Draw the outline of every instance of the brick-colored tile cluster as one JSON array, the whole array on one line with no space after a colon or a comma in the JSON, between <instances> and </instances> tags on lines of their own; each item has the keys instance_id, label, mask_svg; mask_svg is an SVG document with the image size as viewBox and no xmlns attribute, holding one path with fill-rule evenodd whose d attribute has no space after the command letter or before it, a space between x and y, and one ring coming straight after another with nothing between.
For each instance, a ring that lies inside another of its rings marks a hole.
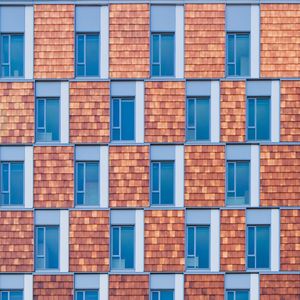
<instances>
[{"instance_id":1,"label":"brick-colored tile cluster","mask_svg":"<svg viewBox=\"0 0 300 300\"><path fill-rule=\"evenodd\" d=\"M260 202L261 206L299 206L300 192L299 178L300 178L300 145L263 145L260 150L261 155L260 166Z\"/></svg>"},{"instance_id":2,"label":"brick-colored tile cluster","mask_svg":"<svg viewBox=\"0 0 300 300\"><path fill-rule=\"evenodd\" d=\"M149 207L149 171L150 173L149 164L149 146L110 146L110 163L109 165L110 169L109 173L110 179L110 207Z\"/></svg>"},{"instance_id":3,"label":"brick-colored tile cluster","mask_svg":"<svg viewBox=\"0 0 300 300\"><path fill-rule=\"evenodd\" d=\"M282 271L300 271L300 209L296 210L286 210L282 209L280 215L281 213L280 230L280 252L281 260L280 258L281 268Z\"/></svg>"},{"instance_id":4,"label":"brick-colored tile cluster","mask_svg":"<svg viewBox=\"0 0 300 300\"><path fill-rule=\"evenodd\" d=\"M261 77L300 77L300 72L299 58L300 54L300 33L298 29L300 25L300 12L298 4L262 4L260 7L260 31L261 35L260 40L260 63Z\"/></svg>"},{"instance_id":5,"label":"brick-colored tile cluster","mask_svg":"<svg viewBox=\"0 0 300 300\"><path fill-rule=\"evenodd\" d=\"M34 275L33 296L35 300L57 300L61 299L66 300L73 300L73 275Z\"/></svg>"},{"instance_id":6,"label":"brick-colored tile cluster","mask_svg":"<svg viewBox=\"0 0 300 300\"><path fill-rule=\"evenodd\" d=\"M185 4L185 78L223 78L225 74L225 4Z\"/></svg>"},{"instance_id":7,"label":"brick-colored tile cluster","mask_svg":"<svg viewBox=\"0 0 300 300\"><path fill-rule=\"evenodd\" d=\"M261 274L260 277L260 300L299 300L300 290L300 274Z\"/></svg>"},{"instance_id":8,"label":"brick-colored tile cluster","mask_svg":"<svg viewBox=\"0 0 300 300\"><path fill-rule=\"evenodd\" d=\"M220 234L221 240L221 263L220 261L222 271L245 271L245 237L246 225L245 210L221 210L221 230Z\"/></svg>"},{"instance_id":9,"label":"brick-colored tile cluster","mask_svg":"<svg viewBox=\"0 0 300 300\"><path fill-rule=\"evenodd\" d=\"M0 82L0 89L0 143L34 143L34 91L32 82Z\"/></svg>"},{"instance_id":10,"label":"brick-colored tile cluster","mask_svg":"<svg viewBox=\"0 0 300 300\"><path fill-rule=\"evenodd\" d=\"M70 146L34 146L34 208L68 208L73 207L74 199L74 168L73 163L74 149Z\"/></svg>"},{"instance_id":11,"label":"brick-colored tile cluster","mask_svg":"<svg viewBox=\"0 0 300 300\"><path fill-rule=\"evenodd\" d=\"M225 146L214 146L206 145L204 146L185 146L185 206L224 206L225 198Z\"/></svg>"},{"instance_id":12,"label":"brick-colored tile cluster","mask_svg":"<svg viewBox=\"0 0 300 300\"><path fill-rule=\"evenodd\" d=\"M185 295L184 300L195 300L224 299L224 275L218 274L219 275L196 274L185 275Z\"/></svg>"},{"instance_id":13,"label":"brick-colored tile cluster","mask_svg":"<svg viewBox=\"0 0 300 300\"><path fill-rule=\"evenodd\" d=\"M125 298L132 300L149 300L149 275L109 275L109 300L122 300Z\"/></svg>"},{"instance_id":14,"label":"brick-colored tile cluster","mask_svg":"<svg viewBox=\"0 0 300 300\"><path fill-rule=\"evenodd\" d=\"M184 250L185 252L184 241L185 232L184 223L184 210L147 210L145 213L145 237L144 241L145 253L145 271L154 272L182 272L184 269Z\"/></svg>"},{"instance_id":15,"label":"brick-colored tile cluster","mask_svg":"<svg viewBox=\"0 0 300 300\"><path fill-rule=\"evenodd\" d=\"M33 244L33 211L0 211L0 272L33 272L33 252L34 251Z\"/></svg>"},{"instance_id":16,"label":"brick-colored tile cluster","mask_svg":"<svg viewBox=\"0 0 300 300\"><path fill-rule=\"evenodd\" d=\"M44 4L34 5L34 78L74 78L74 5L52 4L46 5Z\"/></svg>"},{"instance_id":17,"label":"brick-colored tile cluster","mask_svg":"<svg viewBox=\"0 0 300 300\"><path fill-rule=\"evenodd\" d=\"M281 82L280 115L280 140L283 142L300 142L300 81L296 80L290 81L286 81L282 80Z\"/></svg>"},{"instance_id":18,"label":"brick-colored tile cluster","mask_svg":"<svg viewBox=\"0 0 300 300\"><path fill-rule=\"evenodd\" d=\"M70 272L109 272L109 210L103 211L78 210L70 212Z\"/></svg>"},{"instance_id":19,"label":"brick-colored tile cluster","mask_svg":"<svg viewBox=\"0 0 300 300\"><path fill-rule=\"evenodd\" d=\"M221 109L221 141L226 142L245 142L246 111L246 88L245 81L221 81L221 101L220 105Z\"/></svg>"},{"instance_id":20,"label":"brick-colored tile cluster","mask_svg":"<svg viewBox=\"0 0 300 300\"><path fill-rule=\"evenodd\" d=\"M146 82L145 87L145 142L163 142L161 143L170 142L185 142L185 83L180 81L168 82L152 82Z\"/></svg>"},{"instance_id":21,"label":"brick-colored tile cluster","mask_svg":"<svg viewBox=\"0 0 300 300\"><path fill-rule=\"evenodd\" d=\"M70 141L73 143L98 143L102 142L106 143L109 142L110 133L109 130L110 122L109 109L110 105L109 86L109 82L70 82Z\"/></svg>"},{"instance_id":22,"label":"brick-colored tile cluster","mask_svg":"<svg viewBox=\"0 0 300 300\"><path fill-rule=\"evenodd\" d=\"M110 35L109 39L110 47L110 78L149 78L149 59L150 48L149 41L150 33L149 29L150 19L150 11L149 4L112 4L110 7Z\"/></svg>"}]
</instances>

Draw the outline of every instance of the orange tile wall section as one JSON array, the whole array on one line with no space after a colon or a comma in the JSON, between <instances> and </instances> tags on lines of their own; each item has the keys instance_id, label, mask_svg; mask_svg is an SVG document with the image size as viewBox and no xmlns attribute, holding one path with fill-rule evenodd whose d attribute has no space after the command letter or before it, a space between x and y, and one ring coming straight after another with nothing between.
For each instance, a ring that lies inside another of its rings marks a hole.
<instances>
[{"instance_id":1,"label":"orange tile wall section","mask_svg":"<svg viewBox=\"0 0 300 300\"><path fill-rule=\"evenodd\" d=\"M214 275L202 274L186 274L185 277L185 300L207 300L212 299L219 300L224 299L224 275L218 274Z\"/></svg>"},{"instance_id":2,"label":"orange tile wall section","mask_svg":"<svg viewBox=\"0 0 300 300\"><path fill-rule=\"evenodd\" d=\"M225 204L225 146L214 146L206 145L204 146L185 146L185 206L189 207L197 206L201 207L210 206L212 207L217 206L224 206Z\"/></svg>"},{"instance_id":3,"label":"orange tile wall section","mask_svg":"<svg viewBox=\"0 0 300 300\"><path fill-rule=\"evenodd\" d=\"M159 82L150 81L145 83L145 142L154 143L181 142L185 142L185 83L180 81L166 82L161 81Z\"/></svg>"},{"instance_id":4,"label":"orange tile wall section","mask_svg":"<svg viewBox=\"0 0 300 300\"><path fill-rule=\"evenodd\" d=\"M146 210L144 219L145 229L144 243L145 253L145 272L180 272L184 271L184 255L185 250L184 243L185 230L184 219L184 210Z\"/></svg>"},{"instance_id":5,"label":"orange tile wall section","mask_svg":"<svg viewBox=\"0 0 300 300\"><path fill-rule=\"evenodd\" d=\"M70 142L75 143L105 143L109 142L110 136L109 128L110 120L109 111L110 105L109 86L109 82L70 82Z\"/></svg>"},{"instance_id":6,"label":"orange tile wall section","mask_svg":"<svg viewBox=\"0 0 300 300\"><path fill-rule=\"evenodd\" d=\"M51 4L47 5L43 4L34 5L34 78L48 79L53 78L57 79L62 78L74 78L74 19L74 5L56 4Z\"/></svg>"},{"instance_id":7,"label":"orange tile wall section","mask_svg":"<svg viewBox=\"0 0 300 300\"><path fill-rule=\"evenodd\" d=\"M280 138L281 142L300 142L300 81L296 80L288 81L282 80L280 84L281 84L280 113Z\"/></svg>"},{"instance_id":8,"label":"orange tile wall section","mask_svg":"<svg viewBox=\"0 0 300 300\"><path fill-rule=\"evenodd\" d=\"M73 275L34 275L33 278L34 282L33 287L33 300L59 300L61 299L66 300L73 300Z\"/></svg>"},{"instance_id":9,"label":"orange tile wall section","mask_svg":"<svg viewBox=\"0 0 300 300\"><path fill-rule=\"evenodd\" d=\"M34 146L34 208L70 208L74 206L74 169L73 162L74 150L72 146Z\"/></svg>"},{"instance_id":10,"label":"orange tile wall section","mask_svg":"<svg viewBox=\"0 0 300 300\"><path fill-rule=\"evenodd\" d=\"M300 290L300 274L260 274L260 300L299 300Z\"/></svg>"},{"instance_id":11,"label":"orange tile wall section","mask_svg":"<svg viewBox=\"0 0 300 300\"><path fill-rule=\"evenodd\" d=\"M260 148L261 157L260 162L260 206L299 206L300 192L299 177L300 179L300 145L262 145Z\"/></svg>"},{"instance_id":12,"label":"orange tile wall section","mask_svg":"<svg viewBox=\"0 0 300 300\"><path fill-rule=\"evenodd\" d=\"M110 207L149 207L149 171L149 146L110 146L109 149L109 178L110 185L109 189L110 199Z\"/></svg>"},{"instance_id":13,"label":"orange tile wall section","mask_svg":"<svg viewBox=\"0 0 300 300\"><path fill-rule=\"evenodd\" d=\"M150 33L149 29L150 19L150 13L149 4L110 4L110 23L109 27L110 33L109 41L110 53L110 78L149 78L150 45L149 44Z\"/></svg>"},{"instance_id":14,"label":"orange tile wall section","mask_svg":"<svg viewBox=\"0 0 300 300\"><path fill-rule=\"evenodd\" d=\"M220 259L221 271L245 271L245 235L246 225L245 210L221 210L221 225L220 229L221 245Z\"/></svg>"},{"instance_id":15,"label":"orange tile wall section","mask_svg":"<svg viewBox=\"0 0 300 300\"><path fill-rule=\"evenodd\" d=\"M300 209L290 210L281 209L280 214L281 218L280 219L280 252L281 260L280 258L281 267L281 271L300 271Z\"/></svg>"},{"instance_id":16,"label":"orange tile wall section","mask_svg":"<svg viewBox=\"0 0 300 300\"><path fill-rule=\"evenodd\" d=\"M33 272L33 255L34 250L33 245L33 233L34 229L33 224L33 211L0 211L0 272Z\"/></svg>"},{"instance_id":17,"label":"orange tile wall section","mask_svg":"<svg viewBox=\"0 0 300 300\"><path fill-rule=\"evenodd\" d=\"M223 78L225 74L225 4L185 4L185 78Z\"/></svg>"},{"instance_id":18,"label":"orange tile wall section","mask_svg":"<svg viewBox=\"0 0 300 300\"><path fill-rule=\"evenodd\" d=\"M221 81L221 101L220 105L221 111L220 119L221 123L221 141L226 142L245 142L246 111L246 86L245 81Z\"/></svg>"},{"instance_id":19,"label":"orange tile wall section","mask_svg":"<svg viewBox=\"0 0 300 300\"><path fill-rule=\"evenodd\" d=\"M261 30L260 45L261 49L260 54L260 71L261 77L300 77L300 67L299 63L300 49L300 33L299 29L300 25L300 10L298 4L260 4L260 26Z\"/></svg>"},{"instance_id":20,"label":"orange tile wall section","mask_svg":"<svg viewBox=\"0 0 300 300\"><path fill-rule=\"evenodd\" d=\"M33 82L0 82L0 89L0 143L34 143L34 95Z\"/></svg>"},{"instance_id":21,"label":"orange tile wall section","mask_svg":"<svg viewBox=\"0 0 300 300\"><path fill-rule=\"evenodd\" d=\"M91 211L89 210L75 210L70 212L70 272L109 272L109 266L109 210L102 211L96 210Z\"/></svg>"},{"instance_id":22,"label":"orange tile wall section","mask_svg":"<svg viewBox=\"0 0 300 300\"><path fill-rule=\"evenodd\" d=\"M122 300L126 299L135 300L149 300L149 275L109 275L109 300Z\"/></svg>"}]
</instances>

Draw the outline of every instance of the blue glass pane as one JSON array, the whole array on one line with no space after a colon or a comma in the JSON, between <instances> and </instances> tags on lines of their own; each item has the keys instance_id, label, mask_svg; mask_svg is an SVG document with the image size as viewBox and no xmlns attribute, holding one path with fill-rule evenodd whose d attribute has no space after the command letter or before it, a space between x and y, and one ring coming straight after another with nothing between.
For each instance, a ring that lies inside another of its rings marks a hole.
<instances>
[{"instance_id":1,"label":"blue glass pane","mask_svg":"<svg viewBox=\"0 0 300 300\"><path fill-rule=\"evenodd\" d=\"M86 35L86 75L89 76L98 76L99 74L99 35Z\"/></svg>"},{"instance_id":2,"label":"blue glass pane","mask_svg":"<svg viewBox=\"0 0 300 300\"><path fill-rule=\"evenodd\" d=\"M132 227L122 227L121 232L121 258L124 259L125 259L125 268L133 268L134 266L134 228Z\"/></svg>"},{"instance_id":3,"label":"blue glass pane","mask_svg":"<svg viewBox=\"0 0 300 300\"><path fill-rule=\"evenodd\" d=\"M0 300L8 300L8 292L2 292L0 293L1 297Z\"/></svg>"},{"instance_id":4,"label":"blue glass pane","mask_svg":"<svg viewBox=\"0 0 300 300\"><path fill-rule=\"evenodd\" d=\"M159 35L152 35L152 62L155 63L159 63Z\"/></svg>"},{"instance_id":5,"label":"blue glass pane","mask_svg":"<svg viewBox=\"0 0 300 300\"><path fill-rule=\"evenodd\" d=\"M160 291L160 300L173 300L173 293L174 295L173 291Z\"/></svg>"},{"instance_id":6,"label":"blue glass pane","mask_svg":"<svg viewBox=\"0 0 300 300\"><path fill-rule=\"evenodd\" d=\"M120 140L120 129L113 129L112 132L112 140Z\"/></svg>"},{"instance_id":7,"label":"blue glass pane","mask_svg":"<svg viewBox=\"0 0 300 300\"><path fill-rule=\"evenodd\" d=\"M253 256L248 256L247 261L247 267L250 268L255 268L255 257Z\"/></svg>"},{"instance_id":8,"label":"blue glass pane","mask_svg":"<svg viewBox=\"0 0 300 300\"><path fill-rule=\"evenodd\" d=\"M23 298L23 292L21 291L11 291L10 294L10 300L22 300Z\"/></svg>"},{"instance_id":9,"label":"blue glass pane","mask_svg":"<svg viewBox=\"0 0 300 300\"><path fill-rule=\"evenodd\" d=\"M159 192L152 192L152 197L151 201L152 205L160 204L159 203Z\"/></svg>"},{"instance_id":10,"label":"blue glass pane","mask_svg":"<svg viewBox=\"0 0 300 300\"><path fill-rule=\"evenodd\" d=\"M161 76L174 76L174 34L163 34L165 35L161 35Z\"/></svg>"},{"instance_id":11,"label":"blue glass pane","mask_svg":"<svg viewBox=\"0 0 300 300\"><path fill-rule=\"evenodd\" d=\"M38 227L37 230L37 255L44 255L44 228Z\"/></svg>"},{"instance_id":12,"label":"blue glass pane","mask_svg":"<svg viewBox=\"0 0 300 300\"><path fill-rule=\"evenodd\" d=\"M112 119L112 127L119 127L120 125L120 100L118 99L113 99L112 104L112 112L113 110ZM120 140L120 130L118 129L113 129L112 132L112 139L115 140Z\"/></svg>"},{"instance_id":13,"label":"blue glass pane","mask_svg":"<svg viewBox=\"0 0 300 300\"><path fill-rule=\"evenodd\" d=\"M174 163L172 162L162 162L161 165L161 204L173 204L174 202Z\"/></svg>"},{"instance_id":14,"label":"blue glass pane","mask_svg":"<svg viewBox=\"0 0 300 300\"><path fill-rule=\"evenodd\" d=\"M227 300L234 300L234 292L232 291L227 291Z\"/></svg>"},{"instance_id":15,"label":"blue glass pane","mask_svg":"<svg viewBox=\"0 0 300 300\"><path fill-rule=\"evenodd\" d=\"M269 268L269 263L270 259L269 255L270 251L270 239L269 226L257 226L256 229L256 268Z\"/></svg>"},{"instance_id":16,"label":"blue glass pane","mask_svg":"<svg viewBox=\"0 0 300 300\"><path fill-rule=\"evenodd\" d=\"M86 291L85 296L85 300L98 300L98 292L96 291Z\"/></svg>"},{"instance_id":17,"label":"blue glass pane","mask_svg":"<svg viewBox=\"0 0 300 300\"><path fill-rule=\"evenodd\" d=\"M248 300L249 298L249 292L247 291L236 291L236 300Z\"/></svg>"},{"instance_id":18,"label":"blue glass pane","mask_svg":"<svg viewBox=\"0 0 300 300\"><path fill-rule=\"evenodd\" d=\"M59 119L60 115L59 110L59 100L57 99L50 99L52 100L47 100L46 105L46 132L49 133L52 141L58 141L59 139Z\"/></svg>"},{"instance_id":19,"label":"blue glass pane","mask_svg":"<svg viewBox=\"0 0 300 300\"><path fill-rule=\"evenodd\" d=\"M86 163L86 175L85 196L85 205L98 205L99 203L99 164L97 163Z\"/></svg>"},{"instance_id":20,"label":"blue glass pane","mask_svg":"<svg viewBox=\"0 0 300 300\"><path fill-rule=\"evenodd\" d=\"M2 36L2 41L1 45L2 44L1 59L2 61L1 60L2 65L4 63L9 63L9 36Z\"/></svg>"},{"instance_id":21,"label":"blue glass pane","mask_svg":"<svg viewBox=\"0 0 300 300\"><path fill-rule=\"evenodd\" d=\"M228 43L227 48L227 62L230 63L234 63L234 35L228 35L227 40ZM234 74L229 74L232 75Z\"/></svg>"},{"instance_id":22,"label":"blue glass pane","mask_svg":"<svg viewBox=\"0 0 300 300\"><path fill-rule=\"evenodd\" d=\"M45 101L41 99L38 99L37 102L37 125L39 128L43 128L45 123L44 116L45 105Z\"/></svg>"},{"instance_id":23,"label":"blue glass pane","mask_svg":"<svg viewBox=\"0 0 300 300\"><path fill-rule=\"evenodd\" d=\"M46 269L50 269L52 268L56 269L58 268L59 250L58 243L59 239L58 234L58 228L56 227L47 227L46 230Z\"/></svg>"},{"instance_id":24,"label":"blue glass pane","mask_svg":"<svg viewBox=\"0 0 300 300\"><path fill-rule=\"evenodd\" d=\"M258 99L257 102L257 107L256 105L257 111L256 110L257 116L257 125L256 123L257 129L257 139L260 140L268 140L270 137L270 103L269 99Z\"/></svg>"},{"instance_id":25,"label":"blue glass pane","mask_svg":"<svg viewBox=\"0 0 300 300\"><path fill-rule=\"evenodd\" d=\"M188 255L194 255L194 227L188 227Z\"/></svg>"},{"instance_id":26,"label":"blue glass pane","mask_svg":"<svg viewBox=\"0 0 300 300\"><path fill-rule=\"evenodd\" d=\"M209 248L210 238L209 227L204 227L200 226L202 227L197 227L196 232L196 255L198 258L199 264L198 268L208 268L209 266Z\"/></svg>"},{"instance_id":27,"label":"blue glass pane","mask_svg":"<svg viewBox=\"0 0 300 300\"><path fill-rule=\"evenodd\" d=\"M195 125L195 100L193 99L189 99L187 103L188 104L187 106L187 110L188 114L187 117L187 121L188 125L186 126L190 127Z\"/></svg>"},{"instance_id":28,"label":"blue glass pane","mask_svg":"<svg viewBox=\"0 0 300 300\"><path fill-rule=\"evenodd\" d=\"M248 254L254 254L254 250L255 240L254 242L255 236L255 231L254 227L248 227Z\"/></svg>"},{"instance_id":29,"label":"blue glass pane","mask_svg":"<svg viewBox=\"0 0 300 300\"><path fill-rule=\"evenodd\" d=\"M151 71L152 76L159 76L160 74L160 65L156 64L152 64Z\"/></svg>"},{"instance_id":30,"label":"blue glass pane","mask_svg":"<svg viewBox=\"0 0 300 300\"><path fill-rule=\"evenodd\" d=\"M155 291L151 292L151 300L159 300L159 292L158 291Z\"/></svg>"},{"instance_id":31,"label":"blue glass pane","mask_svg":"<svg viewBox=\"0 0 300 300\"><path fill-rule=\"evenodd\" d=\"M2 180L1 187L2 191L8 191L9 183L9 178L8 180L9 174L9 164L5 163L3 163L2 166L2 175L1 173Z\"/></svg>"},{"instance_id":32,"label":"blue glass pane","mask_svg":"<svg viewBox=\"0 0 300 300\"><path fill-rule=\"evenodd\" d=\"M196 111L196 115L197 125L196 130L196 139L199 140L207 140L209 139L210 127L210 106L209 99L200 99L202 100L197 100Z\"/></svg>"},{"instance_id":33,"label":"blue glass pane","mask_svg":"<svg viewBox=\"0 0 300 300\"><path fill-rule=\"evenodd\" d=\"M77 38L77 62L80 63L84 63L84 35L78 35Z\"/></svg>"},{"instance_id":34,"label":"blue glass pane","mask_svg":"<svg viewBox=\"0 0 300 300\"><path fill-rule=\"evenodd\" d=\"M10 198L11 205L18 205L23 204L24 185L23 170L23 163L11 163L10 185L11 199Z\"/></svg>"},{"instance_id":35,"label":"blue glass pane","mask_svg":"<svg viewBox=\"0 0 300 300\"><path fill-rule=\"evenodd\" d=\"M235 191L234 190L234 176L235 178L234 174L235 164L233 163L228 163L227 166L227 191ZM227 197L229 197L229 193L227 192Z\"/></svg>"},{"instance_id":36,"label":"blue glass pane","mask_svg":"<svg viewBox=\"0 0 300 300\"><path fill-rule=\"evenodd\" d=\"M121 119L122 136L121 139L124 140L134 140L134 125L135 121L134 114L134 101L132 100L125 100L121 101L121 110L122 114Z\"/></svg>"},{"instance_id":37,"label":"blue glass pane","mask_svg":"<svg viewBox=\"0 0 300 300\"><path fill-rule=\"evenodd\" d=\"M235 65L233 64L227 64L227 70L228 76L234 76L235 74Z\"/></svg>"},{"instance_id":38,"label":"blue glass pane","mask_svg":"<svg viewBox=\"0 0 300 300\"><path fill-rule=\"evenodd\" d=\"M249 64L250 66L249 51L250 46L249 39L249 34L245 34L241 35L236 35L236 75L241 76L248 76L249 74Z\"/></svg>"},{"instance_id":39,"label":"blue glass pane","mask_svg":"<svg viewBox=\"0 0 300 300\"><path fill-rule=\"evenodd\" d=\"M158 191L159 189L159 163L152 163L152 190L154 191Z\"/></svg>"},{"instance_id":40,"label":"blue glass pane","mask_svg":"<svg viewBox=\"0 0 300 300\"><path fill-rule=\"evenodd\" d=\"M237 162L236 165L236 195L237 199L236 200L236 204L248 204L249 202L249 162Z\"/></svg>"},{"instance_id":41,"label":"blue glass pane","mask_svg":"<svg viewBox=\"0 0 300 300\"><path fill-rule=\"evenodd\" d=\"M79 191L83 191L84 189L84 163L77 163L77 190Z\"/></svg>"},{"instance_id":42,"label":"blue glass pane","mask_svg":"<svg viewBox=\"0 0 300 300\"><path fill-rule=\"evenodd\" d=\"M255 126L255 99L248 99L248 126Z\"/></svg>"},{"instance_id":43,"label":"blue glass pane","mask_svg":"<svg viewBox=\"0 0 300 300\"><path fill-rule=\"evenodd\" d=\"M18 77L23 76L24 54L24 48L23 35L12 35L11 38L11 48L10 52L11 58L10 56L11 70L11 76L14 77Z\"/></svg>"},{"instance_id":44,"label":"blue glass pane","mask_svg":"<svg viewBox=\"0 0 300 300\"><path fill-rule=\"evenodd\" d=\"M186 138L188 141L191 140L195 140L195 129L187 129L187 134Z\"/></svg>"},{"instance_id":45,"label":"blue glass pane","mask_svg":"<svg viewBox=\"0 0 300 300\"><path fill-rule=\"evenodd\" d=\"M84 300L84 293L81 291L77 291L76 294L76 300Z\"/></svg>"},{"instance_id":46,"label":"blue glass pane","mask_svg":"<svg viewBox=\"0 0 300 300\"><path fill-rule=\"evenodd\" d=\"M112 251L113 255L120 255L119 250L119 228L115 227L113 229L112 235L113 233L113 241L112 239L113 244Z\"/></svg>"}]
</instances>

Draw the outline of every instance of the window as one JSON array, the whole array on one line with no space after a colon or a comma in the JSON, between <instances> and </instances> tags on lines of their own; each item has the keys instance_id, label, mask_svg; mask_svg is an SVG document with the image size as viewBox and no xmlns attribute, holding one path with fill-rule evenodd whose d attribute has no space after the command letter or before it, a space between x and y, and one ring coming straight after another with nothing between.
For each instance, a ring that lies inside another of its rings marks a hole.
<instances>
[{"instance_id":1,"label":"window","mask_svg":"<svg viewBox=\"0 0 300 300\"><path fill-rule=\"evenodd\" d=\"M4 291L0 291L0 300L23 300L23 291L19 290L8 290Z\"/></svg>"},{"instance_id":2,"label":"window","mask_svg":"<svg viewBox=\"0 0 300 300\"><path fill-rule=\"evenodd\" d=\"M9 205L23 205L24 199L24 173L23 168L24 162L1 162L1 198L0 205L6 206Z\"/></svg>"},{"instance_id":3,"label":"window","mask_svg":"<svg viewBox=\"0 0 300 300\"><path fill-rule=\"evenodd\" d=\"M24 73L24 34L2 34L1 36L0 43L1 53L0 57L1 65L1 77L23 77Z\"/></svg>"},{"instance_id":4,"label":"window","mask_svg":"<svg viewBox=\"0 0 300 300\"><path fill-rule=\"evenodd\" d=\"M75 300L98 300L98 291L96 290L77 290L75 293Z\"/></svg>"},{"instance_id":5,"label":"window","mask_svg":"<svg viewBox=\"0 0 300 300\"><path fill-rule=\"evenodd\" d=\"M209 98L189 98L187 102L187 140L210 140L210 102Z\"/></svg>"},{"instance_id":6,"label":"window","mask_svg":"<svg viewBox=\"0 0 300 300\"><path fill-rule=\"evenodd\" d=\"M59 141L60 137L60 107L58 98L38 98L36 101L36 142L44 142Z\"/></svg>"},{"instance_id":7,"label":"window","mask_svg":"<svg viewBox=\"0 0 300 300\"><path fill-rule=\"evenodd\" d=\"M247 268L270 268L270 225L264 225L254 226L250 225L252 226L247 226Z\"/></svg>"},{"instance_id":8,"label":"window","mask_svg":"<svg viewBox=\"0 0 300 300\"><path fill-rule=\"evenodd\" d=\"M36 233L35 237L36 239L36 269L40 270L49 269L58 269L59 265L58 263L59 259L59 247L58 243L59 237L59 226L36 226Z\"/></svg>"},{"instance_id":9,"label":"window","mask_svg":"<svg viewBox=\"0 0 300 300\"><path fill-rule=\"evenodd\" d=\"M228 161L227 164L227 204L232 205L244 205L249 204L250 195L250 191L249 187L250 183L250 161Z\"/></svg>"},{"instance_id":10,"label":"window","mask_svg":"<svg viewBox=\"0 0 300 300\"><path fill-rule=\"evenodd\" d=\"M76 205L99 205L99 162L76 162Z\"/></svg>"},{"instance_id":11,"label":"window","mask_svg":"<svg viewBox=\"0 0 300 300\"><path fill-rule=\"evenodd\" d=\"M99 38L99 33L80 33L76 35L76 75L85 77L86 76L99 76L99 53L100 49L99 44L100 39Z\"/></svg>"},{"instance_id":12,"label":"window","mask_svg":"<svg viewBox=\"0 0 300 300\"><path fill-rule=\"evenodd\" d=\"M226 293L226 300L249 300L249 291L247 290L227 290Z\"/></svg>"},{"instance_id":13,"label":"window","mask_svg":"<svg viewBox=\"0 0 300 300\"><path fill-rule=\"evenodd\" d=\"M151 201L152 205L174 205L174 162L170 161L162 162L156 161L151 163Z\"/></svg>"},{"instance_id":14,"label":"window","mask_svg":"<svg viewBox=\"0 0 300 300\"><path fill-rule=\"evenodd\" d=\"M112 269L134 269L134 226L112 226L112 237L111 241L112 241L111 247L112 259L111 258Z\"/></svg>"},{"instance_id":15,"label":"window","mask_svg":"<svg viewBox=\"0 0 300 300\"><path fill-rule=\"evenodd\" d=\"M228 33L227 36L227 76L250 76L250 37L249 33Z\"/></svg>"},{"instance_id":16,"label":"window","mask_svg":"<svg viewBox=\"0 0 300 300\"><path fill-rule=\"evenodd\" d=\"M188 243L187 248L187 261L186 263L187 267L192 269L197 268L201 268L205 269L209 268L209 252L210 246L209 248L210 238L210 230L209 226L187 226Z\"/></svg>"},{"instance_id":17,"label":"window","mask_svg":"<svg viewBox=\"0 0 300 300\"><path fill-rule=\"evenodd\" d=\"M151 45L152 49L151 54L151 72L152 76L156 76L160 77L167 76L174 76L175 52L174 43L175 37L174 33L151 33Z\"/></svg>"},{"instance_id":18,"label":"window","mask_svg":"<svg viewBox=\"0 0 300 300\"><path fill-rule=\"evenodd\" d=\"M247 136L248 140L270 140L270 98L248 98L247 103Z\"/></svg>"},{"instance_id":19,"label":"window","mask_svg":"<svg viewBox=\"0 0 300 300\"><path fill-rule=\"evenodd\" d=\"M130 98L126 99L127 98L113 98L112 101L112 140L117 141L127 141L125 140L131 141L135 139L134 128L135 130L135 124L134 99Z\"/></svg>"},{"instance_id":20,"label":"window","mask_svg":"<svg viewBox=\"0 0 300 300\"><path fill-rule=\"evenodd\" d=\"M174 291L172 290L154 290L152 291L151 292L151 300L173 300L174 298Z\"/></svg>"}]
</instances>

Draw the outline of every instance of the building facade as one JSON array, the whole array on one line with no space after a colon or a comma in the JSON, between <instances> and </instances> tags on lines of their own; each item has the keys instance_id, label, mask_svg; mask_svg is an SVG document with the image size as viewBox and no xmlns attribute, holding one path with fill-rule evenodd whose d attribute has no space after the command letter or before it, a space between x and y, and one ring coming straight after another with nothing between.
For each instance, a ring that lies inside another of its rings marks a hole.
<instances>
[{"instance_id":1,"label":"building facade","mask_svg":"<svg viewBox=\"0 0 300 300\"><path fill-rule=\"evenodd\" d=\"M256 0L157 0L153 1L119 0L0 0L0 248L0 300L105 300L134 299L167 300L221 299L234 300L295 300L300 298L300 1Z\"/></svg>"}]
</instances>

